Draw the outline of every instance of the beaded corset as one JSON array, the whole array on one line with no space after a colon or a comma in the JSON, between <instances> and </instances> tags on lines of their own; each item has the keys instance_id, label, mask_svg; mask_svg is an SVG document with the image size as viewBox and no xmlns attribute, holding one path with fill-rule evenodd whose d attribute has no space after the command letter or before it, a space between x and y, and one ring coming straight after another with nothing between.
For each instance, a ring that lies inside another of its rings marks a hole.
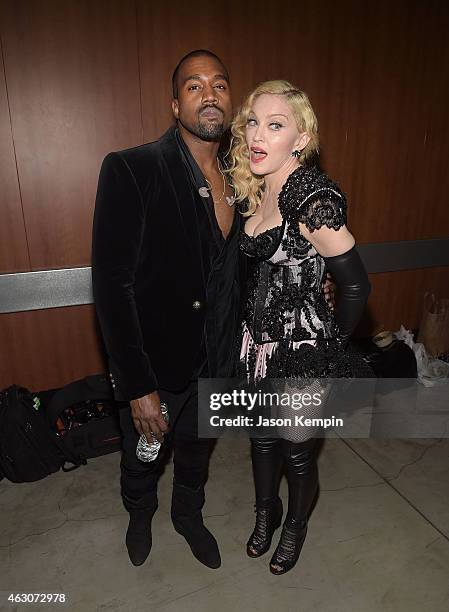
<instances>
[{"instance_id":1,"label":"beaded corset","mask_svg":"<svg viewBox=\"0 0 449 612\"><path fill-rule=\"evenodd\" d=\"M346 223L346 200L339 187L317 168L301 166L288 177L279 195L279 209L283 218L282 225L269 229L253 238L242 231L240 248L249 257L247 295L244 311L244 319L254 341L259 344L270 342L310 340L311 344L332 338L338 338L339 332L333 311L328 306L323 293L322 283L325 272L325 261L300 232L299 221L312 231L325 225L336 230Z\"/></svg>"}]
</instances>

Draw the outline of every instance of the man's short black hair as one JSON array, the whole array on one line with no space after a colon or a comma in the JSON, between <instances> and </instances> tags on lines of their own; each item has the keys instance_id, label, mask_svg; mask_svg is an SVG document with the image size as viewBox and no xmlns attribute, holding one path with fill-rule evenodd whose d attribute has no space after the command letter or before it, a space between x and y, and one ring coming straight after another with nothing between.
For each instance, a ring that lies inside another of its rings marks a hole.
<instances>
[{"instance_id":1,"label":"man's short black hair","mask_svg":"<svg viewBox=\"0 0 449 612\"><path fill-rule=\"evenodd\" d=\"M172 77L172 86L173 98L178 98L178 85L177 80L179 71L181 66L184 62L192 57L196 57L205 56L211 57L217 60L221 64L224 69L224 74L228 80L228 72L221 59L214 53L208 50L203 49L199 49L190 52L181 58L174 71Z\"/></svg>"}]
</instances>

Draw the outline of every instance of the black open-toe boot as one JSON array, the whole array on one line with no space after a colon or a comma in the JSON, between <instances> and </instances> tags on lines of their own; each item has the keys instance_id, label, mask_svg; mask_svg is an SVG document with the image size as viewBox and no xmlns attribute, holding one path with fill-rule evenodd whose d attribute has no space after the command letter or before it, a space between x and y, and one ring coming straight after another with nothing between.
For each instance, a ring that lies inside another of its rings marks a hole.
<instances>
[{"instance_id":1,"label":"black open-toe boot","mask_svg":"<svg viewBox=\"0 0 449 612\"><path fill-rule=\"evenodd\" d=\"M307 521L296 522L295 519L287 518L282 529L280 540L270 561L270 572L276 575L281 575L292 569L297 562L307 533Z\"/></svg>"},{"instance_id":2,"label":"black open-toe boot","mask_svg":"<svg viewBox=\"0 0 449 612\"><path fill-rule=\"evenodd\" d=\"M277 497L265 507L255 506L256 516L256 522L255 527L247 543L247 552L248 556L255 558L259 557L266 553L270 547L274 532L278 529L282 521L283 509L281 498Z\"/></svg>"},{"instance_id":3,"label":"black open-toe boot","mask_svg":"<svg viewBox=\"0 0 449 612\"><path fill-rule=\"evenodd\" d=\"M276 575L281 575L291 570L297 562L304 543L307 532L307 524L308 516L318 488L318 470L316 458L316 439L312 438L304 442L294 443L282 439L282 452L287 465L287 473L289 493L288 511L281 534L280 540L271 559L269 567L271 572Z\"/></svg>"},{"instance_id":4,"label":"black open-toe boot","mask_svg":"<svg viewBox=\"0 0 449 612\"><path fill-rule=\"evenodd\" d=\"M279 439L259 439L253 438L251 442L251 450L256 496L255 510L256 514L256 522L255 527L247 543L246 549L248 556L254 558L259 557L268 551L271 544L273 533L281 524L283 512L282 502L278 495L279 484L283 460Z\"/></svg>"}]
</instances>

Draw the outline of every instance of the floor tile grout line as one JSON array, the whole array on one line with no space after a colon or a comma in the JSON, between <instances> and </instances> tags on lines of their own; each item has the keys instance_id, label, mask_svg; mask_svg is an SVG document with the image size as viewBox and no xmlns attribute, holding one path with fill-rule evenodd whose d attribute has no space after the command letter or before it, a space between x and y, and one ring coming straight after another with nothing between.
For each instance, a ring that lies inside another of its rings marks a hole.
<instances>
[{"instance_id":1,"label":"floor tile grout line","mask_svg":"<svg viewBox=\"0 0 449 612\"><path fill-rule=\"evenodd\" d=\"M396 487L386 478L366 459L356 450L344 439L338 436L341 441L356 455L367 465L393 490L411 507L449 543L449 536L445 533L437 526L410 500Z\"/></svg>"}]
</instances>

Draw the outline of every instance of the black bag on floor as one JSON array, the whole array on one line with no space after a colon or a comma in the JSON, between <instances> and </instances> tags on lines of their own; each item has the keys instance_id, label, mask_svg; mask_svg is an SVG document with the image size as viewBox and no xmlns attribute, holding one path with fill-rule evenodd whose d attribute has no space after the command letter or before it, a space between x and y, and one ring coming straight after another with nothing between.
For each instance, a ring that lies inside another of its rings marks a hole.
<instances>
[{"instance_id":1,"label":"black bag on floor","mask_svg":"<svg viewBox=\"0 0 449 612\"><path fill-rule=\"evenodd\" d=\"M73 456L65 450L58 437L50 428L38 396L27 389L16 385L12 385L0 393L0 476L8 479L13 482L29 482L41 479L58 470L62 467L65 471L71 471L83 463L81 459ZM72 463L72 467L65 467L66 462Z\"/></svg>"},{"instance_id":2,"label":"black bag on floor","mask_svg":"<svg viewBox=\"0 0 449 612\"><path fill-rule=\"evenodd\" d=\"M46 410L48 423L52 429L57 432L65 450L69 455L78 457L85 460L120 450L121 446L121 432L119 422L119 409L127 403L115 401L111 383L107 375L102 374L90 376L72 383L54 392L49 400L42 392L41 396L48 405Z\"/></svg>"},{"instance_id":3,"label":"black bag on floor","mask_svg":"<svg viewBox=\"0 0 449 612\"><path fill-rule=\"evenodd\" d=\"M114 400L112 387L109 379L105 374L86 377L62 388L33 393L24 388L14 385L0 393L0 477L5 477L14 482L29 482L41 479L58 470L69 471L87 463L86 459L121 450L121 435L118 417L119 407L124 404Z\"/></svg>"}]
</instances>

